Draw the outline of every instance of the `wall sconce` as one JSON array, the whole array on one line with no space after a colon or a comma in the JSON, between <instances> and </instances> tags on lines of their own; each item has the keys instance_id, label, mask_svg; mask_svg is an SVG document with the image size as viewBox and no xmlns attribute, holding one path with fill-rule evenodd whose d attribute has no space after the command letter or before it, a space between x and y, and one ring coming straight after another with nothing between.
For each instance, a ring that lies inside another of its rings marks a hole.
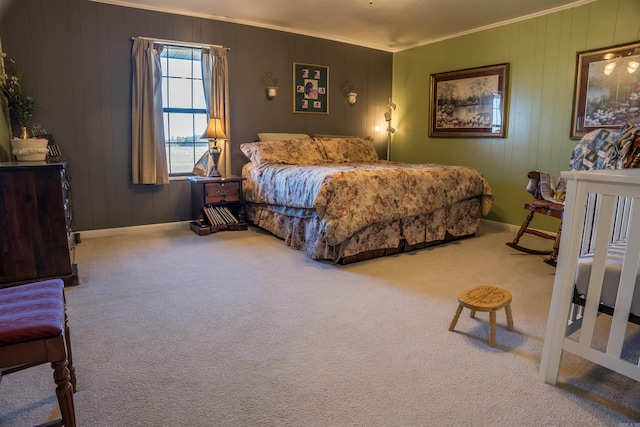
<instances>
[{"instance_id":1,"label":"wall sconce","mask_svg":"<svg viewBox=\"0 0 640 427\"><path fill-rule=\"evenodd\" d=\"M273 77L272 72L267 72L261 81L266 87L266 94L268 99L270 100L276 97L278 88L277 83L277 78Z\"/></svg>"},{"instance_id":2,"label":"wall sconce","mask_svg":"<svg viewBox=\"0 0 640 427\"><path fill-rule=\"evenodd\" d=\"M347 102L351 105L355 104L356 102L357 95L358 95L350 81L346 80L345 81L342 86L341 90L346 99Z\"/></svg>"}]
</instances>

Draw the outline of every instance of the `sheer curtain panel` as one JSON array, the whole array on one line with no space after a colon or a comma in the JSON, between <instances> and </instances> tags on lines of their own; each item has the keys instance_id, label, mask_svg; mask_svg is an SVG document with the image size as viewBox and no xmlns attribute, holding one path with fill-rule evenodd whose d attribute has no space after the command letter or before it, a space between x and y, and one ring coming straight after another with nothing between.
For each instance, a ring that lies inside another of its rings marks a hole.
<instances>
[{"instance_id":1,"label":"sheer curtain panel","mask_svg":"<svg viewBox=\"0 0 640 427\"><path fill-rule=\"evenodd\" d=\"M227 176L231 170L231 157L228 148L228 141L231 137L229 125L229 104L228 81L228 70L227 49L223 47L213 46L209 48L203 48L201 52L201 60L204 94L207 107L207 119L212 118L220 118L225 132L228 139L220 141L222 150L219 163L218 168L222 176ZM196 174L201 175L207 171L207 158L206 152L196 165L193 171Z\"/></svg>"},{"instance_id":2,"label":"sheer curtain panel","mask_svg":"<svg viewBox=\"0 0 640 427\"><path fill-rule=\"evenodd\" d=\"M160 58L164 45L150 40L137 38L133 39L132 56L133 69L132 74L132 183L137 184L145 184L160 185L169 183L168 169L166 159L162 96L162 74Z\"/></svg>"}]
</instances>

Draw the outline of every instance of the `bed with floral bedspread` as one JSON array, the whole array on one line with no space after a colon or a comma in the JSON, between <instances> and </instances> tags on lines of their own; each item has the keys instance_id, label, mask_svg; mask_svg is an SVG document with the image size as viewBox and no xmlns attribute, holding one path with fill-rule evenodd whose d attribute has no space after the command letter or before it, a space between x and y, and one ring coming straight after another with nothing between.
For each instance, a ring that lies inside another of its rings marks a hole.
<instances>
[{"instance_id":1,"label":"bed with floral bedspread","mask_svg":"<svg viewBox=\"0 0 640 427\"><path fill-rule=\"evenodd\" d=\"M488 214L493 200L490 186L478 171L469 167L432 164L407 164L379 160L371 140L364 138L307 138L242 144L241 149L252 161L243 166L243 187L247 220L281 238L291 247L303 250L313 259L324 259L344 263L426 246L472 235L477 231L481 216Z\"/></svg>"}]
</instances>

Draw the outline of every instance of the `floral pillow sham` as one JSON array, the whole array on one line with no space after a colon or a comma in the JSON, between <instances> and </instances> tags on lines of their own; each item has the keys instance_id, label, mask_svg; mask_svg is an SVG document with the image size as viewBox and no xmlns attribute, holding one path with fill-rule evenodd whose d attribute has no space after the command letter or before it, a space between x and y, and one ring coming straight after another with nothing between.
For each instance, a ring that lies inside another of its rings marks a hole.
<instances>
[{"instance_id":1,"label":"floral pillow sham","mask_svg":"<svg viewBox=\"0 0 640 427\"><path fill-rule=\"evenodd\" d=\"M256 166L267 164L316 165L328 163L371 162L379 159L371 138L345 137L336 137L315 138L287 139L271 141L264 141L240 144L241 150L252 162Z\"/></svg>"},{"instance_id":2,"label":"floral pillow sham","mask_svg":"<svg viewBox=\"0 0 640 427\"><path fill-rule=\"evenodd\" d=\"M323 156L315 142L311 139L306 139L294 139L248 143L244 143L240 145L241 150L251 161L255 166L259 166L263 164L290 164L313 165L325 163Z\"/></svg>"},{"instance_id":3,"label":"floral pillow sham","mask_svg":"<svg viewBox=\"0 0 640 427\"><path fill-rule=\"evenodd\" d=\"M379 160L372 138L346 137L344 138L314 138L324 155L326 162L331 163L364 162L370 162Z\"/></svg>"}]
</instances>

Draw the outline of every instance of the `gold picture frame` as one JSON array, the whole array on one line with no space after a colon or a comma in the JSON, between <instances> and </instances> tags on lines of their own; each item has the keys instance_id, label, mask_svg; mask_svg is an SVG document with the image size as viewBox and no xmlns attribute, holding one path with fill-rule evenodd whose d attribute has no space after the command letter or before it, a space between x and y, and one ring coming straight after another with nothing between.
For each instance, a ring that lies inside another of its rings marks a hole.
<instances>
[{"instance_id":1,"label":"gold picture frame","mask_svg":"<svg viewBox=\"0 0 640 427\"><path fill-rule=\"evenodd\" d=\"M430 77L429 137L496 137L505 138L507 134L507 111L509 83L509 63L493 65L433 74Z\"/></svg>"},{"instance_id":2,"label":"gold picture frame","mask_svg":"<svg viewBox=\"0 0 640 427\"><path fill-rule=\"evenodd\" d=\"M617 45L591 50L577 52L576 65L576 72L570 138L579 139L587 133L596 129L605 128L617 129L630 121L636 124L640 123L640 41Z\"/></svg>"}]
</instances>

